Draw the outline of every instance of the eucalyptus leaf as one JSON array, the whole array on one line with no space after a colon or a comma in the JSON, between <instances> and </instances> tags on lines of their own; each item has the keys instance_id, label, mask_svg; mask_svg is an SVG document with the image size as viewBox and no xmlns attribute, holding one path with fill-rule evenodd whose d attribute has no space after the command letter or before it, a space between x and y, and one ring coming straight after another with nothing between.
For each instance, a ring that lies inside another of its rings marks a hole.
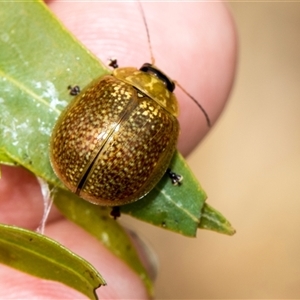
<instances>
[{"instance_id":1,"label":"eucalyptus leaf","mask_svg":"<svg viewBox=\"0 0 300 300\"><path fill-rule=\"evenodd\" d=\"M61 111L72 98L68 93L67 86L75 82L83 86L94 78L108 73L107 69L87 50L69 34L50 12L43 2L38 1L22 2L8 1L1 3L0 17L1 21L0 34L0 144L1 152L12 160L30 170L35 174L49 182L58 185L62 185L54 174L49 161L49 141L53 126Z\"/></svg>"},{"instance_id":2,"label":"eucalyptus leaf","mask_svg":"<svg viewBox=\"0 0 300 300\"><path fill-rule=\"evenodd\" d=\"M121 211L160 227L180 233L187 236L196 236L198 226L201 216L201 211L206 199L206 195L183 158L177 150L171 162L170 167L175 173L179 173L183 178L183 184L176 186L172 185L171 181L167 174L162 179L150 193L140 200L134 203L120 207Z\"/></svg>"},{"instance_id":3,"label":"eucalyptus leaf","mask_svg":"<svg viewBox=\"0 0 300 300\"><path fill-rule=\"evenodd\" d=\"M75 81L83 87L96 77L109 73L102 63L98 60L75 39L51 13L41 1L22 2L2 2L0 16L2 23L0 30L0 135L0 159L7 163L18 163L53 185L65 188L55 175L49 163L49 141L52 129L57 118L63 109L71 99L66 87ZM200 216L205 194L192 175L187 175L187 166L184 162L175 171L184 175L185 179L183 186L179 189L170 185L164 177L154 190L141 200L128 206L122 210L140 219L187 235L194 236ZM183 160L176 151L175 160Z\"/></svg>"},{"instance_id":4,"label":"eucalyptus leaf","mask_svg":"<svg viewBox=\"0 0 300 300\"><path fill-rule=\"evenodd\" d=\"M47 237L38 233L12 226L6 225L0 225L0 262L19 270L44 279L52 280L61 282L81 292L91 299L97 299L95 290L102 285L106 284L104 280L97 270L86 261L58 243Z\"/></svg>"},{"instance_id":5,"label":"eucalyptus leaf","mask_svg":"<svg viewBox=\"0 0 300 300\"><path fill-rule=\"evenodd\" d=\"M53 193L55 203L59 210L69 219L90 233L100 241L113 253L128 264L138 275L144 282L150 296L153 295L153 285L144 267L140 261L137 253L124 229L118 224L118 222L109 216L111 208L99 206L90 203L65 190L59 189Z\"/></svg>"}]
</instances>

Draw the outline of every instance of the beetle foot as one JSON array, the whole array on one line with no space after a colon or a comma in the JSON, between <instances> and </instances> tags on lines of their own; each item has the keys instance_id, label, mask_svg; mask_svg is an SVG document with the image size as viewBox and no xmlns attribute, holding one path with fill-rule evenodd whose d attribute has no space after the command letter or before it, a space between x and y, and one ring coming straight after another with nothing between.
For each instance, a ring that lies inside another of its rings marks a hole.
<instances>
[{"instance_id":1,"label":"beetle foot","mask_svg":"<svg viewBox=\"0 0 300 300\"><path fill-rule=\"evenodd\" d=\"M113 208L112 206L112 210L110 214L114 219L115 220L121 216L121 214L120 207L118 206L114 206Z\"/></svg>"},{"instance_id":2,"label":"beetle foot","mask_svg":"<svg viewBox=\"0 0 300 300\"><path fill-rule=\"evenodd\" d=\"M173 185L178 185L179 187L182 183L180 182L183 180L183 176L179 174L177 174L173 172L172 171L171 169L167 169L167 171L166 171L171 180Z\"/></svg>"},{"instance_id":3,"label":"beetle foot","mask_svg":"<svg viewBox=\"0 0 300 300\"><path fill-rule=\"evenodd\" d=\"M79 94L80 92L80 87L77 85L73 86L73 88L70 84L68 87L68 88L70 91L70 95L75 96Z\"/></svg>"},{"instance_id":4,"label":"beetle foot","mask_svg":"<svg viewBox=\"0 0 300 300\"><path fill-rule=\"evenodd\" d=\"M108 65L111 67L115 69L119 67L117 61L118 60L114 58L110 58L109 61L110 61Z\"/></svg>"}]
</instances>

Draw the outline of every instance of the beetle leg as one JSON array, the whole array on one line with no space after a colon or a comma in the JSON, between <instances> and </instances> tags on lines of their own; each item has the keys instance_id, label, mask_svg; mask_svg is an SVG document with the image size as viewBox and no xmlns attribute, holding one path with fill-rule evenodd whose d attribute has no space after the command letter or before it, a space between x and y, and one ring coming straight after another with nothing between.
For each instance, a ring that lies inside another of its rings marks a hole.
<instances>
[{"instance_id":1,"label":"beetle leg","mask_svg":"<svg viewBox=\"0 0 300 300\"><path fill-rule=\"evenodd\" d=\"M170 178L172 182L173 185L181 185L181 181L183 180L183 176L179 174L177 174L173 172L172 171L172 170L168 168L166 172Z\"/></svg>"},{"instance_id":2,"label":"beetle leg","mask_svg":"<svg viewBox=\"0 0 300 300\"><path fill-rule=\"evenodd\" d=\"M120 207L119 206L115 206L111 208L113 209L112 210L110 214L114 219L115 221L118 217L122 216L121 215Z\"/></svg>"},{"instance_id":3,"label":"beetle leg","mask_svg":"<svg viewBox=\"0 0 300 300\"><path fill-rule=\"evenodd\" d=\"M111 67L115 69L119 67L117 61L118 60L114 58L110 58L109 61L110 61L108 65Z\"/></svg>"},{"instance_id":4,"label":"beetle leg","mask_svg":"<svg viewBox=\"0 0 300 300\"><path fill-rule=\"evenodd\" d=\"M73 88L70 84L68 87L68 88L70 91L70 95L75 96L79 94L80 92L80 87L77 85L73 86Z\"/></svg>"}]
</instances>

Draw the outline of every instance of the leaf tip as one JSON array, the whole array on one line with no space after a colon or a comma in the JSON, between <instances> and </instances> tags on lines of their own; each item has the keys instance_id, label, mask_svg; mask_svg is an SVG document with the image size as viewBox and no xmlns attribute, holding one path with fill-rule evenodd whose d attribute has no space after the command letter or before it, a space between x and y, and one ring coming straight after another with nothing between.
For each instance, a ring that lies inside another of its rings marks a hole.
<instances>
[{"instance_id":1,"label":"leaf tip","mask_svg":"<svg viewBox=\"0 0 300 300\"><path fill-rule=\"evenodd\" d=\"M209 206L206 202L203 207L200 222L198 226L198 228L210 230L220 233L225 234L230 236L235 235L236 231L228 220L219 212L210 206Z\"/></svg>"}]
</instances>

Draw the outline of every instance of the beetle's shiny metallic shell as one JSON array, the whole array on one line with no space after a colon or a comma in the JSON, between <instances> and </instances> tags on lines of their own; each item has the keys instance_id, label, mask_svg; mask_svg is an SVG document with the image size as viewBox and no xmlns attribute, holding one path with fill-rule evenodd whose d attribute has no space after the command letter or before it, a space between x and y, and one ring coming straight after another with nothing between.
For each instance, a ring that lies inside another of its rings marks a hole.
<instances>
[{"instance_id":1,"label":"beetle's shiny metallic shell","mask_svg":"<svg viewBox=\"0 0 300 300\"><path fill-rule=\"evenodd\" d=\"M122 205L138 200L152 190L164 174L168 167L176 146L179 130L179 125L177 119L177 101L173 93L169 92L160 80L151 74L144 73L134 68L116 69L112 75L106 75L94 81L75 98L61 115L56 124L51 137L50 155L51 163L55 172L68 189L78 194L81 198L100 205L111 206ZM141 83L134 83L134 78L139 77L136 81Z\"/></svg>"}]
</instances>

